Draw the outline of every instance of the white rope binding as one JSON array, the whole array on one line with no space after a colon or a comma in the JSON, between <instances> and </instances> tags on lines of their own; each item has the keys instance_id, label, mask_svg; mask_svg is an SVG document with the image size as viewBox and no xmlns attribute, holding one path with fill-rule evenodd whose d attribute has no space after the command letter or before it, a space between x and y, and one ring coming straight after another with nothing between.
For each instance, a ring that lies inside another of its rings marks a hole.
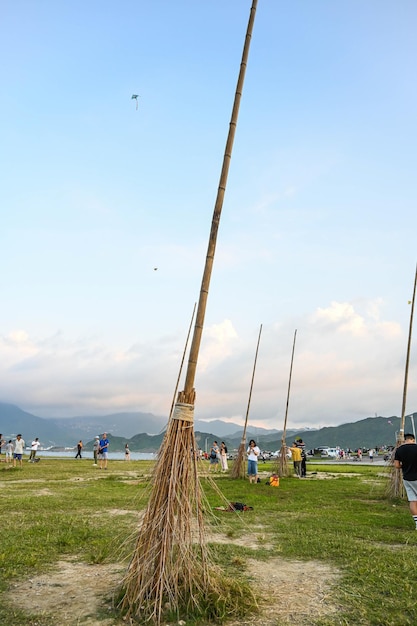
<instances>
[{"instance_id":1,"label":"white rope binding","mask_svg":"<svg viewBox=\"0 0 417 626\"><path fill-rule=\"evenodd\" d=\"M173 412L172 419L182 420L187 422L194 423L194 405L190 404L182 403L176 403Z\"/></svg>"}]
</instances>

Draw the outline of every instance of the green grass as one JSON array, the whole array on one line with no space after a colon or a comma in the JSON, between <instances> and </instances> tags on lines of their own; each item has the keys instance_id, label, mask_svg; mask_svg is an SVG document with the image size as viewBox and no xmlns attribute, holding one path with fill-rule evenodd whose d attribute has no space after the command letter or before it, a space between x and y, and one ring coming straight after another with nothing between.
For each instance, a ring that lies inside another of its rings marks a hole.
<instances>
[{"instance_id":1,"label":"green grass","mask_svg":"<svg viewBox=\"0 0 417 626\"><path fill-rule=\"evenodd\" d=\"M281 479L280 488L271 488L264 483L250 485L247 481L230 479L226 474L214 478L227 500L244 502L254 507L254 511L242 514L211 513L206 516L215 529L230 538L230 544L211 544L216 560L232 577L249 555L261 562L278 556L284 559L323 562L338 568L342 575L334 588L332 601L339 606L338 615L309 622L313 626L348 625L401 626L417 624L417 533L414 529L407 502L387 500L384 495L385 481L382 467L367 465L343 465L319 462L309 464L308 472L318 472L308 480ZM30 616L18 611L7 591L17 582L47 572L59 561L71 558L86 563L119 563L131 553L137 525L137 513L146 505L151 462L134 462L112 461L107 472L93 468L90 460L44 459L37 465L25 464L23 469L7 470L0 464L1 509L0 580L0 622L6 626L51 626L48 616ZM224 503L210 481L202 481L210 510ZM256 551L248 545L235 545L232 540L250 534L257 534L258 544ZM272 464L261 464L261 472L272 472ZM116 517L110 513L121 509L124 514ZM331 473L331 479L319 479L325 473ZM114 624L122 623L115 614Z\"/></svg>"}]
</instances>

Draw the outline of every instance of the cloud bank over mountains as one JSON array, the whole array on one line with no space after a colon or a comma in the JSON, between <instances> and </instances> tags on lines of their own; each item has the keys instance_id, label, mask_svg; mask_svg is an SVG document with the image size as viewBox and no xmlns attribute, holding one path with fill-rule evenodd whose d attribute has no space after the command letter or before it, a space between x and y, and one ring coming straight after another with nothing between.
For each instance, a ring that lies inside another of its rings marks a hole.
<instances>
[{"instance_id":1,"label":"cloud bank over mountains","mask_svg":"<svg viewBox=\"0 0 417 626\"><path fill-rule=\"evenodd\" d=\"M282 429L285 407L292 345L295 328L297 333L289 410L289 426L320 427L354 421L375 415L399 415L401 408L407 337L402 327L394 321L384 318L384 302L380 299L351 302L332 302L306 315L264 325L259 350L249 418L252 425ZM184 348L183 330L147 338L145 330L141 339L130 346L107 342L104 337L82 337L71 339L62 332L42 337L31 336L23 329L17 329L0 338L0 395L3 401L17 403L26 410L46 416L64 416L138 410L166 416L170 408ZM241 423L246 413L259 326L246 333L228 318L205 327L196 378L196 419L220 419ZM411 358L408 398L409 413L417 407L416 369Z\"/></svg>"}]
</instances>

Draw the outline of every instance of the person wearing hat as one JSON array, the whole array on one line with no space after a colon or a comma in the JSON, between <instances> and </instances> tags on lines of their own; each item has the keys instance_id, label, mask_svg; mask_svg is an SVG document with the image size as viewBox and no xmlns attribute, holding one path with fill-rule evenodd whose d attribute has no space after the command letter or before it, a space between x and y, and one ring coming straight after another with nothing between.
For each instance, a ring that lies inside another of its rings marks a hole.
<instances>
[{"instance_id":1,"label":"person wearing hat","mask_svg":"<svg viewBox=\"0 0 417 626\"><path fill-rule=\"evenodd\" d=\"M100 440L99 436L96 436L94 441L93 444L93 449L94 461L93 466L97 466L98 464L98 453L100 444Z\"/></svg>"}]
</instances>

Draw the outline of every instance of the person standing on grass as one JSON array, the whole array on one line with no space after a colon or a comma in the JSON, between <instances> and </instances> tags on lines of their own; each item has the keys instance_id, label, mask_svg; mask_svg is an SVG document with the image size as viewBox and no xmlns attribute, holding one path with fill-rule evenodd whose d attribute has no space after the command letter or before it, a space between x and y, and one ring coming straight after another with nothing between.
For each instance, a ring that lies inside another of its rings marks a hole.
<instances>
[{"instance_id":1,"label":"person standing on grass","mask_svg":"<svg viewBox=\"0 0 417 626\"><path fill-rule=\"evenodd\" d=\"M13 467L16 467L16 462L19 461L19 464L21 468L22 466L22 461L23 453L25 446L25 442L22 438L21 434L18 434L16 438L14 448L13 463Z\"/></svg>"},{"instance_id":2,"label":"person standing on grass","mask_svg":"<svg viewBox=\"0 0 417 626\"><path fill-rule=\"evenodd\" d=\"M220 454L221 466L222 472L226 472L228 470L227 453L228 451L226 446L224 442L221 442L220 450Z\"/></svg>"},{"instance_id":3,"label":"person standing on grass","mask_svg":"<svg viewBox=\"0 0 417 626\"><path fill-rule=\"evenodd\" d=\"M408 433L404 435L405 442L395 450L394 461L394 466L398 469L402 470L403 483L408 498L410 511L415 523L416 531L417 529L417 446L415 438L413 434Z\"/></svg>"},{"instance_id":4,"label":"person standing on grass","mask_svg":"<svg viewBox=\"0 0 417 626\"><path fill-rule=\"evenodd\" d=\"M306 477L306 461L307 459L306 448L305 444L301 438L297 438L295 443L298 448L300 449L301 453L301 462L300 473L301 477Z\"/></svg>"},{"instance_id":5,"label":"person standing on grass","mask_svg":"<svg viewBox=\"0 0 417 626\"><path fill-rule=\"evenodd\" d=\"M107 433L103 433L103 435L99 443L100 465L100 469L107 469L108 459L108 454L109 440L107 437Z\"/></svg>"},{"instance_id":6,"label":"person standing on grass","mask_svg":"<svg viewBox=\"0 0 417 626\"><path fill-rule=\"evenodd\" d=\"M130 461L130 451L128 443L126 443L125 446L125 461Z\"/></svg>"},{"instance_id":7,"label":"person standing on grass","mask_svg":"<svg viewBox=\"0 0 417 626\"><path fill-rule=\"evenodd\" d=\"M292 457L295 475L299 478L301 478L301 471L302 455L301 450L297 445L295 441L290 449Z\"/></svg>"},{"instance_id":8,"label":"person standing on grass","mask_svg":"<svg viewBox=\"0 0 417 626\"><path fill-rule=\"evenodd\" d=\"M5 447L6 459L6 463L11 463L13 458L13 454L14 448L12 440L10 439L6 445Z\"/></svg>"},{"instance_id":9,"label":"person standing on grass","mask_svg":"<svg viewBox=\"0 0 417 626\"><path fill-rule=\"evenodd\" d=\"M260 449L256 444L255 440L251 439L249 445L247 449L248 463L248 475L250 483L258 483L258 458L260 454Z\"/></svg>"},{"instance_id":10,"label":"person standing on grass","mask_svg":"<svg viewBox=\"0 0 417 626\"><path fill-rule=\"evenodd\" d=\"M39 438L36 438L36 439L32 441L31 446L30 454L29 458L29 462L34 462L35 460L36 454L38 449L40 445Z\"/></svg>"},{"instance_id":11,"label":"person standing on grass","mask_svg":"<svg viewBox=\"0 0 417 626\"><path fill-rule=\"evenodd\" d=\"M98 436L96 436L94 441L93 444L93 452L94 462L93 466L97 466L98 464L98 455L100 443L100 437Z\"/></svg>"},{"instance_id":12,"label":"person standing on grass","mask_svg":"<svg viewBox=\"0 0 417 626\"><path fill-rule=\"evenodd\" d=\"M2 447L5 443L5 439L4 441L3 436L4 435L0 434L0 455L1 453Z\"/></svg>"},{"instance_id":13,"label":"person standing on grass","mask_svg":"<svg viewBox=\"0 0 417 626\"><path fill-rule=\"evenodd\" d=\"M210 450L209 459L210 463L209 467L209 471L213 471L217 472L219 464L220 451L219 448L217 441L214 441L212 446Z\"/></svg>"}]
</instances>

